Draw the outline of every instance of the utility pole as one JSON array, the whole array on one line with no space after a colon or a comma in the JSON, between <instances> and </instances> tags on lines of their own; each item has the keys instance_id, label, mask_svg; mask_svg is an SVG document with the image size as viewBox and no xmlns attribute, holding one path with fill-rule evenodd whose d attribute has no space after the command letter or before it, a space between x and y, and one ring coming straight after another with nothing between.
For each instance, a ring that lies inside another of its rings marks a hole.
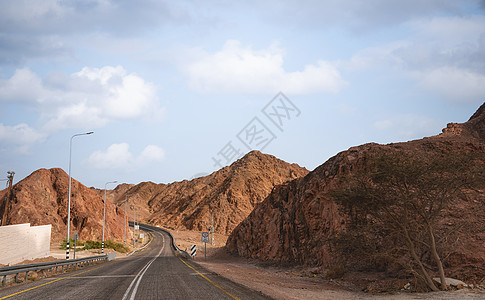
<instances>
[{"instance_id":1,"label":"utility pole","mask_svg":"<svg viewBox=\"0 0 485 300\"><path fill-rule=\"evenodd\" d=\"M6 194L5 201L4 212L3 214L1 226L6 226L7 224L7 218L9 203L12 197L12 185L15 172L11 171L7 171L8 175L7 178L9 182L8 185L9 185L8 190Z\"/></svg>"}]
</instances>

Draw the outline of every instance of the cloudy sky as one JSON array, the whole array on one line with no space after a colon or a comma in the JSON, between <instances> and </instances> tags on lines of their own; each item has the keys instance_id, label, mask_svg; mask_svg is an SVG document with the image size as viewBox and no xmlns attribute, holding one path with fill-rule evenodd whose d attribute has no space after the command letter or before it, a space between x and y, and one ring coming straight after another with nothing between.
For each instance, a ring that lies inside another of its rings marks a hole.
<instances>
[{"instance_id":1,"label":"cloudy sky","mask_svg":"<svg viewBox=\"0 0 485 300\"><path fill-rule=\"evenodd\" d=\"M210 173L230 163L251 149L258 149L312 170L340 151L367 142L387 143L410 140L438 134L448 122L465 122L485 99L485 1L428 0L264 1L248 1L76 0L0 0L0 177L4 177L10 169L16 172L15 183L37 169L59 167L68 170L70 138L75 134L94 131L92 135L78 136L73 139L72 156L72 176L88 186L103 188L107 181L134 183L145 181L169 183Z\"/></svg>"}]
</instances>

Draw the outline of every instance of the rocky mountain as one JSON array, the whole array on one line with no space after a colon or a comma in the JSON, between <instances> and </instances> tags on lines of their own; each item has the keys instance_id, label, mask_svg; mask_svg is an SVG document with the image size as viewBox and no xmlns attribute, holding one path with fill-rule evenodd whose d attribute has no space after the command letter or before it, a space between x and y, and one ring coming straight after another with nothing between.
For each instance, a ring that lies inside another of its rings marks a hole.
<instances>
[{"instance_id":1,"label":"rocky mountain","mask_svg":"<svg viewBox=\"0 0 485 300\"><path fill-rule=\"evenodd\" d=\"M132 187L114 201L121 204L126 198L126 194L131 194L129 203L136 203L141 218L151 224L193 230L207 230L211 220L211 211L212 211L215 231L224 234L230 233L243 219L247 217L257 203L262 202L275 186L307 174L308 170L295 164L289 164L270 155L264 154L258 151L252 151L231 165L226 167L207 176L168 184L157 184L150 182L145 182Z\"/></svg>"},{"instance_id":2,"label":"rocky mountain","mask_svg":"<svg viewBox=\"0 0 485 300\"><path fill-rule=\"evenodd\" d=\"M136 185L128 184L120 184L114 189L106 191L107 204L106 208L107 222L106 240L112 238L123 240L125 211L129 220L136 220L153 224L183 229L207 230L211 219L209 211L213 212L214 226L217 233L229 234L238 223L247 217L257 203L261 202L271 191L274 186L307 174L307 170L295 164L289 164L272 156L253 151L231 165L204 177L167 184L158 184L151 182L144 182ZM53 224L52 234L54 239L65 239L67 227L67 210L68 176L62 169L40 169L13 186L13 196L8 216L8 224L15 224L28 222L34 225ZM104 189L88 188L72 179L71 234L77 229L82 239L99 239L102 231L103 204L105 193ZM7 191L0 192L0 199L4 197ZM3 210L0 205L0 216Z\"/></svg>"},{"instance_id":3,"label":"rocky mountain","mask_svg":"<svg viewBox=\"0 0 485 300\"><path fill-rule=\"evenodd\" d=\"M9 207L7 220L8 224L32 223L30 225L43 225L52 224L52 239L58 241L66 238L67 234L68 181L68 175L62 169L54 168L52 169L39 169L13 186L12 197ZM71 237L76 230L82 240L101 240L103 223L103 198L93 191L72 178L71 195ZM105 239L112 239L123 240L124 212L107 200L106 209L106 220ZM0 194L0 199L4 199L7 190L2 190ZM3 216L3 202L0 208Z\"/></svg>"},{"instance_id":4,"label":"rocky mountain","mask_svg":"<svg viewBox=\"0 0 485 300\"><path fill-rule=\"evenodd\" d=\"M419 159L426 159L446 153L454 153L463 157L476 153L485 154L485 103L477 111L467 122L462 124L450 123L440 135L408 142L383 145L372 143L354 147L339 153L305 176L275 187L265 200L256 206L252 213L234 229L228 239L226 247L229 251L237 255L285 264L300 264L317 266L351 268L361 263L363 257L346 253L336 247L335 241L349 231L351 217L335 199L331 193L346 186L346 179L359 172L364 173L380 153L406 154ZM448 251L444 263L447 268L459 267L463 270L475 266L485 276L485 214L485 197L482 188L477 186L475 192L466 197L453 199L450 209L442 213L436 232L450 232L455 238L448 236L438 241ZM370 242L376 244L387 239L386 235L381 232L376 234ZM363 244L350 240L355 243L357 248L365 249ZM381 254L383 260L389 253ZM386 242L393 244L392 240Z\"/></svg>"}]
</instances>

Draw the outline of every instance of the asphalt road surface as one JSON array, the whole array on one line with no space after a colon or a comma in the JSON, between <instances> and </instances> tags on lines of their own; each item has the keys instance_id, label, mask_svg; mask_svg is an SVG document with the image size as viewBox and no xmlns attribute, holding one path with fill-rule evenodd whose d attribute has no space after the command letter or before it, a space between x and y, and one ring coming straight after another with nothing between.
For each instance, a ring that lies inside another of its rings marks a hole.
<instances>
[{"instance_id":1,"label":"asphalt road surface","mask_svg":"<svg viewBox=\"0 0 485 300\"><path fill-rule=\"evenodd\" d=\"M271 299L259 293L208 271L189 260L181 259L173 254L169 235L156 229L153 232L153 240L147 248L126 258L118 259L56 276L39 280L34 282L16 285L0 289L0 299L131 299L253 299Z\"/></svg>"}]
</instances>

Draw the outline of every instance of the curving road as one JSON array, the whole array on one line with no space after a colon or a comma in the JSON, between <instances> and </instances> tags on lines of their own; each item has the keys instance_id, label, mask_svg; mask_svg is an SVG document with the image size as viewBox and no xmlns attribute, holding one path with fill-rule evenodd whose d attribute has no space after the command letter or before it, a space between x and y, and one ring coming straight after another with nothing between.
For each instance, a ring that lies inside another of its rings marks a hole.
<instances>
[{"instance_id":1,"label":"curving road","mask_svg":"<svg viewBox=\"0 0 485 300\"><path fill-rule=\"evenodd\" d=\"M188 260L184 260L174 255L171 246L171 241L168 234L154 227L145 228L153 233L153 241L147 248L127 258L119 259L94 266L29 283L0 289L0 299L119 299L250 299L271 299L261 294L208 271Z\"/></svg>"}]
</instances>

